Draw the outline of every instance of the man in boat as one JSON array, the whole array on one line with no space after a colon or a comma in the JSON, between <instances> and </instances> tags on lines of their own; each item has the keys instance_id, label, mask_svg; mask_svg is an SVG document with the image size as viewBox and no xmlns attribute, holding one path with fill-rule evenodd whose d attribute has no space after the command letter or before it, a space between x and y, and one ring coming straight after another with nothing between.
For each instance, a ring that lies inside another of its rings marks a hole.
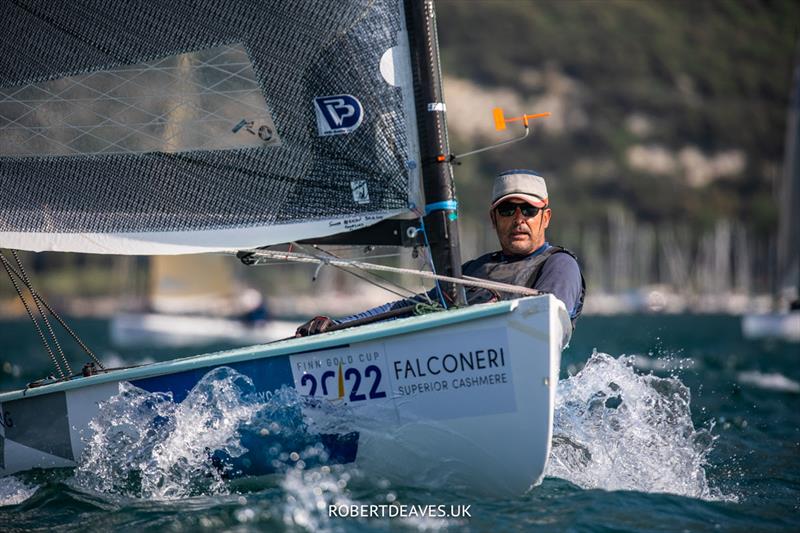
<instances>
[{"instance_id":1,"label":"man in boat","mask_svg":"<svg viewBox=\"0 0 800 533\"><path fill-rule=\"evenodd\" d=\"M530 288L552 294L565 304L574 325L582 311L585 293L585 283L575 255L564 248L549 244L544 236L552 217L545 180L533 171L516 169L503 172L495 178L489 215L498 238L501 249L462 264L462 275ZM389 303L337 321L324 316L315 317L297 329L296 336L306 336L326 331L333 325L380 315L388 315L393 311L408 309L408 315L412 314L412 306L425 298L418 297ZM466 291L469 304L519 297L514 293L499 293L482 289L471 288ZM428 298L437 300L438 292L434 289L428 293Z\"/></svg>"}]
</instances>

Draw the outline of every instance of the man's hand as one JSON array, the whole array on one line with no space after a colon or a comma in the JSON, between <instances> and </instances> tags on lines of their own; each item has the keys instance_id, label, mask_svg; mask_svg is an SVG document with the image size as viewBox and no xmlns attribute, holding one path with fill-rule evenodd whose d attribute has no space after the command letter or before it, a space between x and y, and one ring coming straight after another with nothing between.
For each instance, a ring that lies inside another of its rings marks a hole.
<instances>
[{"instance_id":1,"label":"man's hand","mask_svg":"<svg viewBox=\"0 0 800 533\"><path fill-rule=\"evenodd\" d=\"M329 317L323 316L317 316L297 328L295 337L303 337L313 335L327 331L334 323Z\"/></svg>"}]
</instances>

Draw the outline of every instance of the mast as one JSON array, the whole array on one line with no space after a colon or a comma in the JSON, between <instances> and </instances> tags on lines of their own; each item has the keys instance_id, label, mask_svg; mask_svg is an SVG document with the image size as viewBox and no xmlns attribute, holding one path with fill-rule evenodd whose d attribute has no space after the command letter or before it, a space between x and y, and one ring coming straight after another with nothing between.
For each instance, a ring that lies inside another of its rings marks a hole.
<instances>
[{"instance_id":1,"label":"mast","mask_svg":"<svg viewBox=\"0 0 800 533\"><path fill-rule=\"evenodd\" d=\"M435 270L439 274L454 277L461 277L461 258L458 227L457 203L451 164L448 159L449 149L445 108L442 86L435 12L432 0L406 0L406 17L409 34L416 113L420 140L421 168L426 205L424 222ZM457 305L464 305L466 301L463 287L450 283L443 283L439 286Z\"/></svg>"},{"instance_id":2,"label":"mast","mask_svg":"<svg viewBox=\"0 0 800 533\"><path fill-rule=\"evenodd\" d=\"M775 283L775 301L779 301L780 292L785 286L789 286L794 282L799 293L796 301L790 303L791 309L800 309L800 40L796 46L792 85L787 122L785 146L784 165L781 182L777 190L779 203L778 254L778 270ZM792 273L796 276L794 280L791 279Z\"/></svg>"}]
</instances>

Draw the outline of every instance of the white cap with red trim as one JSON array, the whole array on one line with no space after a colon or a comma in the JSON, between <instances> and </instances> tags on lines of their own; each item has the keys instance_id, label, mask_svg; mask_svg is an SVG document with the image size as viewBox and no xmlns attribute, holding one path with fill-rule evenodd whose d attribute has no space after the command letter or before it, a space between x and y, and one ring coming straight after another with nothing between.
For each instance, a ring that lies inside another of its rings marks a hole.
<instances>
[{"instance_id":1,"label":"white cap with red trim","mask_svg":"<svg viewBox=\"0 0 800 533\"><path fill-rule=\"evenodd\" d=\"M494 209L500 202L510 199L517 199L528 203L536 207L543 207L547 205L548 201L548 195L545 180L540 176L530 170L516 169L505 171L496 177L493 185L492 200L491 208Z\"/></svg>"}]
</instances>

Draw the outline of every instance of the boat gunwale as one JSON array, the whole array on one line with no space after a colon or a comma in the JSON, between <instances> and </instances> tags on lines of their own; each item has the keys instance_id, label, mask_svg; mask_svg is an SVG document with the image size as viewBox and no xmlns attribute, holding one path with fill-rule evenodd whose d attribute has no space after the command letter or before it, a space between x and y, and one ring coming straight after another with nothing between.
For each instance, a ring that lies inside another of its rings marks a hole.
<instances>
[{"instance_id":1,"label":"boat gunwale","mask_svg":"<svg viewBox=\"0 0 800 533\"><path fill-rule=\"evenodd\" d=\"M530 300L552 297L548 294L472 306L465 308L381 322L308 337L287 339L267 344L259 344L228 350L213 352L126 368L35 387L4 392L0 392L0 403L107 383L143 379L202 368L274 357L326 350L362 342L396 336L513 312L522 300Z\"/></svg>"}]
</instances>

